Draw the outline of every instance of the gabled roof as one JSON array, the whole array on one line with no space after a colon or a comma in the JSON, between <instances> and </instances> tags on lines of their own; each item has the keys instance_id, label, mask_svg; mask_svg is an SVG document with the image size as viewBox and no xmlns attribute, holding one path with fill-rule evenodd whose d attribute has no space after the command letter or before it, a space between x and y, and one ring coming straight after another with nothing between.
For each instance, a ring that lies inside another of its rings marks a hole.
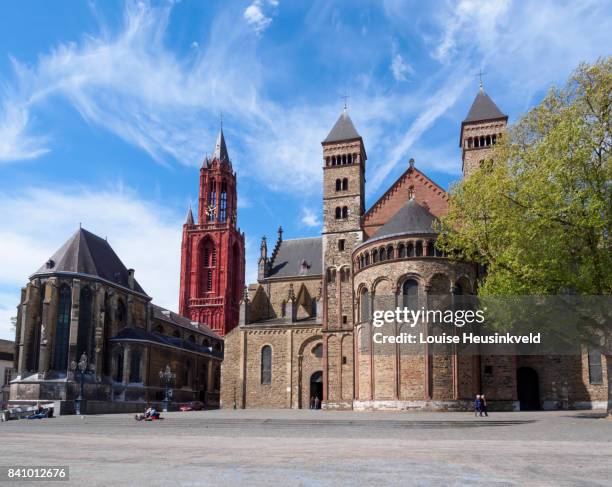
<instances>
[{"instance_id":1,"label":"gabled roof","mask_svg":"<svg viewBox=\"0 0 612 487\"><path fill-rule=\"evenodd\" d=\"M223 131L221 128L217 137L215 148L213 154L212 159L216 159L221 162L225 161L229 163L229 158L226 143L224 137Z\"/></svg>"},{"instance_id":2,"label":"gabled roof","mask_svg":"<svg viewBox=\"0 0 612 487\"><path fill-rule=\"evenodd\" d=\"M153 318L173 324L196 332L198 331L212 338L219 339L221 337L214 332L204 323L198 323L197 327L193 326L191 320L183 316L166 309L160 306L152 304L153 314Z\"/></svg>"},{"instance_id":3,"label":"gabled roof","mask_svg":"<svg viewBox=\"0 0 612 487\"><path fill-rule=\"evenodd\" d=\"M410 199L395 215L376 232L368 242L395 235L435 234L437 233L433 228L433 223L437 218L413 199Z\"/></svg>"},{"instance_id":4,"label":"gabled roof","mask_svg":"<svg viewBox=\"0 0 612 487\"><path fill-rule=\"evenodd\" d=\"M463 121L463 123L507 118L507 115L503 114L501 111L493 101L484 91L482 87L481 87L472 104L467 116Z\"/></svg>"},{"instance_id":5,"label":"gabled roof","mask_svg":"<svg viewBox=\"0 0 612 487\"><path fill-rule=\"evenodd\" d=\"M323 142L323 143L336 142L341 141L362 138L356 130L346 108L345 108L330 132Z\"/></svg>"},{"instance_id":6,"label":"gabled roof","mask_svg":"<svg viewBox=\"0 0 612 487\"><path fill-rule=\"evenodd\" d=\"M150 332L138 327L131 327L120 330L116 336L109 339L112 342L135 341L142 342L146 342L162 346L177 348L199 354L215 356L222 359L222 352L215 351L210 347L202 345L177 337L172 337L161 334L154 331Z\"/></svg>"},{"instance_id":7,"label":"gabled roof","mask_svg":"<svg viewBox=\"0 0 612 487\"><path fill-rule=\"evenodd\" d=\"M60 249L55 252L48 261L37 270L32 276L59 273L70 273L100 278L129 289L128 276L128 271L107 241L80 227ZM147 295L140 285L134 280L134 291Z\"/></svg>"},{"instance_id":8,"label":"gabled roof","mask_svg":"<svg viewBox=\"0 0 612 487\"><path fill-rule=\"evenodd\" d=\"M282 241L273 261L271 262L270 271L267 277L276 278L292 277L317 276L322 274L322 237L314 237L312 238L306 238L287 240Z\"/></svg>"}]
</instances>

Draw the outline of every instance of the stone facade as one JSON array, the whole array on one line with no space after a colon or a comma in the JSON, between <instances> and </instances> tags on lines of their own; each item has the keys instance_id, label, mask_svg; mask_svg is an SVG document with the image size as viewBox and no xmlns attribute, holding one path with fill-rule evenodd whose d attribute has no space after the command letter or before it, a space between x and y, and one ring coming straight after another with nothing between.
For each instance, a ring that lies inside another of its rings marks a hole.
<instances>
[{"instance_id":1,"label":"stone facade","mask_svg":"<svg viewBox=\"0 0 612 487\"><path fill-rule=\"evenodd\" d=\"M503 355L490 356L462 350L462 345L432 344L380 344L373 339L377 330L388 336L400 334L408 326L391 323L375 329L371 312L406 307L437 309L455 305L462 296L477 294L477 284L482 270L472 263L453 261L436 248L435 219L448 213L449 195L409 161L406 170L367 211L365 207L365 147L345 109L323 144L323 230L320 239L282 240L282 229L270 257L266 240L262 241L257 284L251 284L241 303L240 326L226 336L225 360L222 369L222 407L310 407L309 397L320 397L323 408L367 410L443 409L448 410L471 410L475 394L485 394L490 408L507 410L605 407L607 376L605 357L598 351L562 357ZM507 118L481 88L465 120L461 123L461 144L464 178L476 170L506 130ZM432 325L418 323L418 330L429 336L436 332Z\"/></svg>"},{"instance_id":2,"label":"stone facade","mask_svg":"<svg viewBox=\"0 0 612 487\"><path fill-rule=\"evenodd\" d=\"M10 383L14 371L15 343L12 341L0 339L0 409L5 409L5 406L8 404L10 388Z\"/></svg>"},{"instance_id":3,"label":"stone facade","mask_svg":"<svg viewBox=\"0 0 612 487\"><path fill-rule=\"evenodd\" d=\"M134 271L125 269L106 241L80 228L77 233L34 275L23 289L17 315L16 336L15 378L10 382L10 404L17 404L38 401L58 401L60 412L71 412L74 400L79 392L79 378L75 371L76 363L85 355L89 364L84 381L84 398L95 412L142 410L147 402L160 402L164 397L164 387L158 373L169 364L176 377L172 384L175 402L201 400L211 407L219 404L220 366L223 350L223 340L203 324L191 321L153 304L134 278Z\"/></svg>"}]
</instances>

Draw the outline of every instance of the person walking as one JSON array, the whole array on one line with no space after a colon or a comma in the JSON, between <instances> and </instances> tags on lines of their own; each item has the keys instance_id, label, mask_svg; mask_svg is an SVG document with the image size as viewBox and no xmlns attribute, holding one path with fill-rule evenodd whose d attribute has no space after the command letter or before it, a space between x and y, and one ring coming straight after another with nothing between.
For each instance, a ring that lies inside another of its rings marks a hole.
<instances>
[{"instance_id":1,"label":"person walking","mask_svg":"<svg viewBox=\"0 0 612 487\"><path fill-rule=\"evenodd\" d=\"M488 416L487 407L487 403L486 398L484 394L482 394L481 397L481 417L484 412L484 414L487 418Z\"/></svg>"},{"instance_id":2,"label":"person walking","mask_svg":"<svg viewBox=\"0 0 612 487\"><path fill-rule=\"evenodd\" d=\"M476 395L476 398L474 402L474 408L475 416L477 416L480 414L481 417L482 415L482 402L481 397L480 395Z\"/></svg>"},{"instance_id":3,"label":"person walking","mask_svg":"<svg viewBox=\"0 0 612 487\"><path fill-rule=\"evenodd\" d=\"M318 396L315 396L314 403L314 409L320 409L320 400Z\"/></svg>"}]
</instances>

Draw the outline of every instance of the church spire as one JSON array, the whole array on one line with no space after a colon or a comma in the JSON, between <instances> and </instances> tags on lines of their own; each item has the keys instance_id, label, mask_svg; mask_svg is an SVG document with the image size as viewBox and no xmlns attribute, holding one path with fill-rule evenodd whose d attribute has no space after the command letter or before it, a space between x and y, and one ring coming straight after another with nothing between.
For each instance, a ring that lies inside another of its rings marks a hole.
<instances>
[{"instance_id":1,"label":"church spire","mask_svg":"<svg viewBox=\"0 0 612 487\"><path fill-rule=\"evenodd\" d=\"M191 205L190 203L188 210L185 224L189 225L193 225L194 223L194 219Z\"/></svg>"},{"instance_id":2,"label":"church spire","mask_svg":"<svg viewBox=\"0 0 612 487\"><path fill-rule=\"evenodd\" d=\"M323 143L338 142L347 140L360 139L361 137L355 128L353 123L348 113L348 110L345 104L343 111L330 132L323 142Z\"/></svg>"},{"instance_id":3,"label":"church spire","mask_svg":"<svg viewBox=\"0 0 612 487\"><path fill-rule=\"evenodd\" d=\"M477 122L489 120L507 119L507 115L503 114L491 98L485 93L481 80L479 90L463 123L470 122Z\"/></svg>"},{"instance_id":4,"label":"church spire","mask_svg":"<svg viewBox=\"0 0 612 487\"><path fill-rule=\"evenodd\" d=\"M226 144L222 128L220 128L217 138L215 147L212 159L216 159L220 162L229 162L229 158Z\"/></svg>"}]
</instances>

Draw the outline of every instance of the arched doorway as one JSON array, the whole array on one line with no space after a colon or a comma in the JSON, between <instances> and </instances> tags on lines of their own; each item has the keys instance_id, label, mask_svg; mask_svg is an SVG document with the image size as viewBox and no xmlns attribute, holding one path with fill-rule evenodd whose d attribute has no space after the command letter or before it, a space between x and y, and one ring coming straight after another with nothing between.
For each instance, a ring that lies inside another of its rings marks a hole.
<instances>
[{"instance_id":1,"label":"arched doorway","mask_svg":"<svg viewBox=\"0 0 612 487\"><path fill-rule=\"evenodd\" d=\"M533 368L527 367L520 367L517 372L517 386L518 398L520 405L520 410L539 410L540 408L539 381L537 372Z\"/></svg>"},{"instance_id":2,"label":"arched doorway","mask_svg":"<svg viewBox=\"0 0 612 487\"><path fill-rule=\"evenodd\" d=\"M309 396L313 398L317 396L321 402L323 395L323 378L322 371L317 371L312 374L310 380L310 392Z\"/></svg>"}]
</instances>

